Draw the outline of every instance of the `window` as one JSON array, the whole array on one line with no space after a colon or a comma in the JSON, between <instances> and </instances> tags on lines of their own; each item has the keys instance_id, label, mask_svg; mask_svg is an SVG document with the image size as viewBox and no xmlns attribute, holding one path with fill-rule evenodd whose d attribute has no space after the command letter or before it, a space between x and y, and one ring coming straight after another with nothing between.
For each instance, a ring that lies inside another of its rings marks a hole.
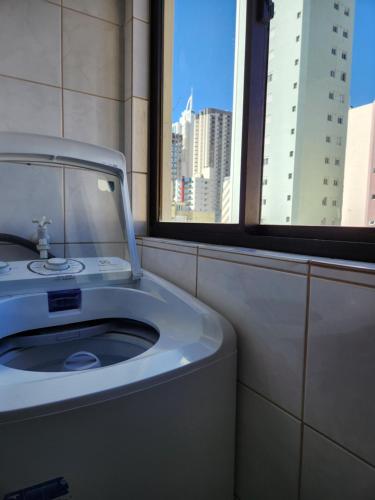
<instances>
[{"instance_id":1,"label":"window","mask_svg":"<svg viewBox=\"0 0 375 500\"><path fill-rule=\"evenodd\" d=\"M349 16L350 14L350 9L349 8L345 8L344 11L345 16Z\"/></svg>"},{"instance_id":2,"label":"window","mask_svg":"<svg viewBox=\"0 0 375 500\"><path fill-rule=\"evenodd\" d=\"M340 164L340 160L336 158L335 161L335 166L339 166Z\"/></svg>"},{"instance_id":3,"label":"window","mask_svg":"<svg viewBox=\"0 0 375 500\"><path fill-rule=\"evenodd\" d=\"M266 205L267 201L266 199L263 199L263 203L262 201L263 205Z\"/></svg>"},{"instance_id":4,"label":"window","mask_svg":"<svg viewBox=\"0 0 375 500\"><path fill-rule=\"evenodd\" d=\"M289 157L293 157L294 153L295 152L291 151L289 153Z\"/></svg>"},{"instance_id":5,"label":"window","mask_svg":"<svg viewBox=\"0 0 375 500\"><path fill-rule=\"evenodd\" d=\"M263 163L264 165L268 165L269 160L270 159L266 157L265 159L264 157L264 162Z\"/></svg>"},{"instance_id":6,"label":"window","mask_svg":"<svg viewBox=\"0 0 375 500\"><path fill-rule=\"evenodd\" d=\"M339 10L339 3L338 2L334 2L334 9Z\"/></svg>"},{"instance_id":7,"label":"window","mask_svg":"<svg viewBox=\"0 0 375 500\"><path fill-rule=\"evenodd\" d=\"M297 87L297 82L294 82L293 85L293 89L296 89Z\"/></svg>"},{"instance_id":8,"label":"window","mask_svg":"<svg viewBox=\"0 0 375 500\"><path fill-rule=\"evenodd\" d=\"M268 77L268 82L271 82L272 80L272 74L269 74Z\"/></svg>"},{"instance_id":9,"label":"window","mask_svg":"<svg viewBox=\"0 0 375 500\"><path fill-rule=\"evenodd\" d=\"M365 2L356 2L358 17L344 17L346 0L338 1L339 11L333 8L333 1L301 2L301 11L289 10L279 1L271 25L258 19L257 2L230 0L216 3L216 8L207 8L209 0L201 0L202 8L197 16L196 3L183 0L152 0L151 5L151 28L150 173L150 234L156 236L233 245L266 248L283 251L310 252L307 242L312 238L326 242L310 246L319 255L353 258L356 250L358 257L375 259L375 225L366 228L364 223L347 218L356 211L345 206L344 189L354 189L355 183L346 179L348 171L350 178L351 119L360 103L371 105L374 96L358 95L358 82L365 81L368 88L374 88L374 78L365 64L373 59L372 49L365 44L365 26L359 19L365 19L375 26L375 21ZM292 52L284 40L287 35L297 43L308 39L310 50ZM282 69L295 65L304 68L297 79L283 73ZM180 194L182 176L189 181L189 204ZM274 206L281 201L288 203L288 214ZM268 34L271 65L267 65L266 40ZM194 36L185 22L194 18ZM272 84L272 100L265 101ZM360 202L375 204L368 196ZM362 182L359 166L355 175ZM370 169L371 161L361 160ZM201 183L207 182L205 195ZM297 14L304 22L295 22ZM330 54L340 59L332 62ZM338 80L331 80L331 70ZM375 219L372 213L365 222ZM270 164L261 165L266 157ZM359 202L353 195L346 198ZM203 151L212 152L204 158ZM358 64L358 54L364 63ZM225 158L218 160L224 150ZM335 160L341 161L335 169Z\"/></svg>"},{"instance_id":10,"label":"window","mask_svg":"<svg viewBox=\"0 0 375 500\"><path fill-rule=\"evenodd\" d=\"M325 157L325 164L329 164L330 162L330 161L329 157Z\"/></svg>"},{"instance_id":11,"label":"window","mask_svg":"<svg viewBox=\"0 0 375 500\"><path fill-rule=\"evenodd\" d=\"M335 71L333 70L330 71L330 76L333 77L335 77Z\"/></svg>"},{"instance_id":12,"label":"window","mask_svg":"<svg viewBox=\"0 0 375 500\"><path fill-rule=\"evenodd\" d=\"M347 73L343 72L341 74L341 81L345 82L346 80L346 74Z\"/></svg>"},{"instance_id":13,"label":"window","mask_svg":"<svg viewBox=\"0 0 375 500\"><path fill-rule=\"evenodd\" d=\"M337 206L337 201L335 200L332 201L332 206L335 207Z\"/></svg>"},{"instance_id":14,"label":"window","mask_svg":"<svg viewBox=\"0 0 375 500\"><path fill-rule=\"evenodd\" d=\"M323 206L327 206L327 197L324 197L322 200L322 204Z\"/></svg>"}]
</instances>

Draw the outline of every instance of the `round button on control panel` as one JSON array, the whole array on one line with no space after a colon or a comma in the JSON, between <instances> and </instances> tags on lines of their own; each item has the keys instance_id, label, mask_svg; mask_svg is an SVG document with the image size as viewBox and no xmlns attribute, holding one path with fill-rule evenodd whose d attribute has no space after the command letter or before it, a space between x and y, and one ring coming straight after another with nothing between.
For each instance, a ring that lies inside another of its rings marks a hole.
<instances>
[{"instance_id":1,"label":"round button on control panel","mask_svg":"<svg viewBox=\"0 0 375 500\"><path fill-rule=\"evenodd\" d=\"M30 262L28 265L29 270L37 274L46 276L55 275L76 274L81 272L85 267L83 263L79 261L74 259L56 258L51 258L47 260L41 260Z\"/></svg>"},{"instance_id":2,"label":"round button on control panel","mask_svg":"<svg viewBox=\"0 0 375 500\"><path fill-rule=\"evenodd\" d=\"M61 271L65 270L69 268L69 264L67 259L63 258L49 258L44 265L45 268L49 270L57 271Z\"/></svg>"}]
</instances>

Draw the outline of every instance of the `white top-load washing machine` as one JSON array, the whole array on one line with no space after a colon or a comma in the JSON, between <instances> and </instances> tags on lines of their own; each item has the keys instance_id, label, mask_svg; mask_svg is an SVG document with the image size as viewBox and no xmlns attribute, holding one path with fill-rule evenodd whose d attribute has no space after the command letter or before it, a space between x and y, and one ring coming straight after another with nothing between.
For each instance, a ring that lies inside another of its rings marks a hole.
<instances>
[{"instance_id":1,"label":"white top-load washing machine","mask_svg":"<svg viewBox=\"0 0 375 500\"><path fill-rule=\"evenodd\" d=\"M117 178L129 260L110 255L72 256L67 251L58 257L51 257L46 218L39 221L36 258L0 262L0 500L49 499L105 500L109 499L148 500L233 500L236 345L232 327L216 312L171 284L141 269L136 244L130 207L124 156L119 152L66 139L25 134L1 133L0 138L0 168L32 168L37 165L47 168L77 169L81 172L109 174ZM95 205L95 200L91 199L87 211Z\"/></svg>"}]
</instances>

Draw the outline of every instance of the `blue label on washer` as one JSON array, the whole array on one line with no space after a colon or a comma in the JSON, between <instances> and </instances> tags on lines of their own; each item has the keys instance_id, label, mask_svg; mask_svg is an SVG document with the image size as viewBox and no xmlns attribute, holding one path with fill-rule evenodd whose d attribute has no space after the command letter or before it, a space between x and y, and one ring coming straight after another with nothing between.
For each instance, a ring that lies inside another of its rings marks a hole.
<instances>
[{"instance_id":1,"label":"blue label on washer","mask_svg":"<svg viewBox=\"0 0 375 500\"><path fill-rule=\"evenodd\" d=\"M69 495L69 486L66 480L62 476L54 479L20 490L5 495L3 500L49 500L58 499L62 500L63 497L68 498L66 495Z\"/></svg>"}]
</instances>

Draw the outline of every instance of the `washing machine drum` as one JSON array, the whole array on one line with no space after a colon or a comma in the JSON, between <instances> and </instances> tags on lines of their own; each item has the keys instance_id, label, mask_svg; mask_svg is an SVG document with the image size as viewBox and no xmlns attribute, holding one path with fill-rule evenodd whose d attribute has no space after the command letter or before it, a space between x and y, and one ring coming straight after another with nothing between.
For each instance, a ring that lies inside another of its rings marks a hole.
<instances>
[{"instance_id":1,"label":"washing machine drum","mask_svg":"<svg viewBox=\"0 0 375 500\"><path fill-rule=\"evenodd\" d=\"M12 368L22 370L44 372L77 371L103 367L122 362L139 355L149 349L157 342L159 335L157 331L149 325L137 321L125 319L105 319L28 331L16 334L0 341L0 364Z\"/></svg>"}]
</instances>

